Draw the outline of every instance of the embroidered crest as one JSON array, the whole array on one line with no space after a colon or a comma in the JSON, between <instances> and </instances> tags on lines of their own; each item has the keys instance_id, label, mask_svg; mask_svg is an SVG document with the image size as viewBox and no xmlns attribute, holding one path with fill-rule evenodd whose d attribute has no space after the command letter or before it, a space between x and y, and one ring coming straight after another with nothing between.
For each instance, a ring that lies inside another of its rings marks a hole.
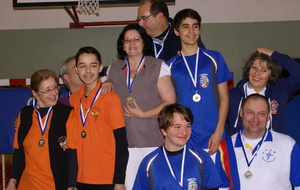
<instances>
[{"instance_id":1,"label":"embroidered crest","mask_svg":"<svg viewBox=\"0 0 300 190\"><path fill-rule=\"evenodd\" d=\"M91 110L90 114L94 117L94 120L97 120L98 115L100 111L100 108L96 107L93 107Z\"/></svg>"},{"instance_id":2,"label":"embroidered crest","mask_svg":"<svg viewBox=\"0 0 300 190\"><path fill-rule=\"evenodd\" d=\"M200 74L200 87L205 88L207 88L209 85L209 81L208 74L204 73L205 74Z\"/></svg>"},{"instance_id":3,"label":"embroidered crest","mask_svg":"<svg viewBox=\"0 0 300 190\"><path fill-rule=\"evenodd\" d=\"M63 148L64 152L67 148L67 141L66 136L62 136L58 139L59 145L60 143L61 148Z\"/></svg>"},{"instance_id":4,"label":"embroidered crest","mask_svg":"<svg viewBox=\"0 0 300 190\"><path fill-rule=\"evenodd\" d=\"M279 105L279 104L276 100L272 100L270 103L270 107L272 115L273 114L277 114L278 109Z\"/></svg>"},{"instance_id":5,"label":"embroidered crest","mask_svg":"<svg viewBox=\"0 0 300 190\"><path fill-rule=\"evenodd\" d=\"M189 178L188 180L187 178L188 184L188 190L198 190L198 186L196 182L196 178Z\"/></svg>"},{"instance_id":6,"label":"embroidered crest","mask_svg":"<svg viewBox=\"0 0 300 190\"><path fill-rule=\"evenodd\" d=\"M276 157L276 151L275 151L271 149L265 149L262 153L262 159L267 162L271 162L275 161Z\"/></svg>"}]
</instances>

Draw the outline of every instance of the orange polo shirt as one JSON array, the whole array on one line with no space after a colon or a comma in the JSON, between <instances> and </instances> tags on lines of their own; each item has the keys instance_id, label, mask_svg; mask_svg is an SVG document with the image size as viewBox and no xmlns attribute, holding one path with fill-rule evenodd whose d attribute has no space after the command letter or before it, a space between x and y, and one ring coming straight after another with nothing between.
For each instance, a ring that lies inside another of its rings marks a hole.
<instances>
[{"instance_id":1,"label":"orange polo shirt","mask_svg":"<svg viewBox=\"0 0 300 190\"><path fill-rule=\"evenodd\" d=\"M77 149L78 171L77 181L82 183L93 184L113 184L113 180L115 165L115 160L116 148L113 130L118 129L125 126L124 115L121 106L121 102L119 96L114 92L110 92L104 95L100 94L94 103L87 117L85 125L83 127L80 115L80 100L82 100L82 105L85 116L100 85L99 80L98 83L94 90L90 93L88 97L84 97L84 92L85 86L83 85L80 90L71 95L70 104L75 108L71 114L67 124L67 140L68 148ZM87 137L82 138L81 134L84 129Z\"/></svg>"},{"instance_id":2,"label":"orange polo shirt","mask_svg":"<svg viewBox=\"0 0 300 190\"><path fill-rule=\"evenodd\" d=\"M33 111L32 118L32 125L23 143L25 156L25 163L26 165L21 177L18 188L18 190L40 189L47 190L51 190L55 189L54 179L52 173L51 167L50 166L50 162L48 136L52 115L52 110L51 112L47 126L45 131L44 136L42 136L37 119L37 115L35 111ZM14 145L13 143L15 149L19 149L18 142L18 132L20 124L20 113L17 120L17 126L14 139ZM40 147L38 143L42 138L45 142L44 146ZM42 120L44 122L46 117L43 117Z\"/></svg>"}]
</instances>

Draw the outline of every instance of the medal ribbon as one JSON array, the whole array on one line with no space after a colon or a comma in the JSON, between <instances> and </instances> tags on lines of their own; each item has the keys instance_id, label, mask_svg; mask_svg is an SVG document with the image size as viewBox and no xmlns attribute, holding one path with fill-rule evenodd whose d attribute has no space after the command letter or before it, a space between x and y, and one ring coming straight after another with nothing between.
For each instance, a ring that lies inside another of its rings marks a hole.
<instances>
[{"instance_id":1,"label":"medal ribbon","mask_svg":"<svg viewBox=\"0 0 300 190\"><path fill-rule=\"evenodd\" d=\"M256 146L252 152L252 156L250 160L250 163L248 160L245 149L244 144L244 138L242 138L243 132L243 130L241 130L239 135L238 136L238 137L242 143L242 148L245 159L247 163L248 169L256 156L257 154L257 153L261 147L267 136L266 133L267 135L267 129L265 132L262 138Z\"/></svg>"},{"instance_id":2,"label":"medal ribbon","mask_svg":"<svg viewBox=\"0 0 300 190\"><path fill-rule=\"evenodd\" d=\"M169 29L165 36L162 40L158 40L162 42L160 43L159 43L155 40L152 38L153 44L154 48L153 46L154 50L155 56L157 58L159 58L160 55L164 47L164 44L165 40L167 37L169 33L171 27L170 26L170 22L169 25ZM160 52L157 52L157 48L155 44L157 44L161 45L161 47L159 51Z\"/></svg>"},{"instance_id":3,"label":"medal ribbon","mask_svg":"<svg viewBox=\"0 0 300 190\"><path fill-rule=\"evenodd\" d=\"M200 48L198 47L196 58L196 62L194 63L196 63L195 68L194 76L193 78L192 73L189 66L187 61L185 57L183 52L181 50L181 54L184 61L186 67L189 73L189 75L192 81L195 88L197 94L197 73L198 71L199 51Z\"/></svg>"},{"instance_id":4,"label":"medal ribbon","mask_svg":"<svg viewBox=\"0 0 300 190\"><path fill-rule=\"evenodd\" d=\"M165 158L170 171L175 180L178 181L179 184L182 188L183 186L183 182L184 166L185 161L186 149L186 144L184 147L182 159L181 168L180 181L177 180L171 165L166 152L165 147L166 146L163 146L163 150L164 156Z\"/></svg>"},{"instance_id":5,"label":"medal ribbon","mask_svg":"<svg viewBox=\"0 0 300 190\"><path fill-rule=\"evenodd\" d=\"M47 115L46 113L46 118L44 122L43 124L43 122L40 114L38 110L35 109L36 113L37 113L37 117L39 126L42 136L44 136L45 131L49 120L51 109L52 111L52 105L48 110Z\"/></svg>"},{"instance_id":6,"label":"medal ribbon","mask_svg":"<svg viewBox=\"0 0 300 190\"><path fill-rule=\"evenodd\" d=\"M90 106L85 115L84 114L84 113L82 105L82 98L80 98L80 115L82 123L83 128L84 127L89 113L95 101L96 101L100 94L101 90L102 84L101 84L96 93L94 97Z\"/></svg>"},{"instance_id":7,"label":"medal ribbon","mask_svg":"<svg viewBox=\"0 0 300 190\"><path fill-rule=\"evenodd\" d=\"M127 80L126 80L128 88L129 93L131 93L133 84L133 82L142 66L142 62L143 63L145 58L144 57L143 55L142 59L141 59L139 64L135 75L132 81L131 78L131 74L130 65L127 57L126 62L126 64L128 69L126 70L128 70L127 73Z\"/></svg>"}]
</instances>

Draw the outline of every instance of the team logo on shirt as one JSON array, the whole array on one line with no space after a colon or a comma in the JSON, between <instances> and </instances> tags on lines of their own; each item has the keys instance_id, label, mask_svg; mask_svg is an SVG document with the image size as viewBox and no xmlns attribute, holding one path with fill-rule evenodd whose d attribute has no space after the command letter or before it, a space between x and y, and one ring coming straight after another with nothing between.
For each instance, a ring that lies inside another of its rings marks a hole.
<instances>
[{"instance_id":1,"label":"team logo on shirt","mask_svg":"<svg viewBox=\"0 0 300 190\"><path fill-rule=\"evenodd\" d=\"M64 152L67 148L67 141L66 136L63 136L59 138L58 141L61 147L62 149L63 147Z\"/></svg>"},{"instance_id":2,"label":"team logo on shirt","mask_svg":"<svg viewBox=\"0 0 300 190\"><path fill-rule=\"evenodd\" d=\"M209 85L209 81L208 74L204 73L202 74L200 74L200 87L205 88L207 88Z\"/></svg>"},{"instance_id":3,"label":"team logo on shirt","mask_svg":"<svg viewBox=\"0 0 300 190\"><path fill-rule=\"evenodd\" d=\"M271 162L275 161L276 158L275 153L276 155L276 151L271 149L265 149L262 153L263 157L262 155L262 159L266 162Z\"/></svg>"},{"instance_id":4,"label":"team logo on shirt","mask_svg":"<svg viewBox=\"0 0 300 190\"><path fill-rule=\"evenodd\" d=\"M277 114L277 109L278 111L279 104L276 100L272 100L270 103L270 107L272 115L273 114Z\"/></svg>"},{"instance_id":5,"label":"team logo on shirt","mask_svg":"<svg viewBox=\"0 0 300 190\"><path fill-rule=\"evenodd\" d=\"M93 107L91 110L90 114L93 116L95 121L97 120L98 115L100 111L100 108L96 107Z\"/></svg>"},{"instance_id":6,"label":"team logo on shirt","mask_svg":"<svg viewBox=\"0 0 300 190\"><path fill-rule=\"evenodd\" d=\"M188 180L187 178L188 184L188 190L198 190L198 186L196 180L196 178L189 178Z\"/></svg>"}]
</instances>

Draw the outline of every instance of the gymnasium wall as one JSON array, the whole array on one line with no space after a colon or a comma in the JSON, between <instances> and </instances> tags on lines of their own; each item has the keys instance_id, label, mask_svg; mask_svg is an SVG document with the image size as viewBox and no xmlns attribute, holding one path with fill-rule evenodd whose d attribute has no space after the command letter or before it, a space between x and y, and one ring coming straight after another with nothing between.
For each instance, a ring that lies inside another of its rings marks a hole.
<instances>
[{"instance_id":1,"label":"gymnasium wall","mask_svg":"<svg viewBox=\"0 0 300 190\"><path fill-rule=\"evenodd\" d=\"M119 34L124 26L112 26L110 27L99 27L80 29L68 29L64 28L50 29L31 29L9 30L0 30L0 54L1 60L0 79L13 78L28 78L35 71L39 69L46 68L51 69L57 72L61 64L65 58L76 53L79 48L87 45L96 47L100 51L104 65L108 66L113 60L117 59L116 42ZM241 77L241 68L245 59L258 47L266 47L289 55L295 58L300 58L300 21L279 21L275 22L262 22L240 23L212 23L202 24L202 39L207 48L219 51L222 53L231 71L234 72L235 80L235 84Z\"/></svg>"}]
</instances>

